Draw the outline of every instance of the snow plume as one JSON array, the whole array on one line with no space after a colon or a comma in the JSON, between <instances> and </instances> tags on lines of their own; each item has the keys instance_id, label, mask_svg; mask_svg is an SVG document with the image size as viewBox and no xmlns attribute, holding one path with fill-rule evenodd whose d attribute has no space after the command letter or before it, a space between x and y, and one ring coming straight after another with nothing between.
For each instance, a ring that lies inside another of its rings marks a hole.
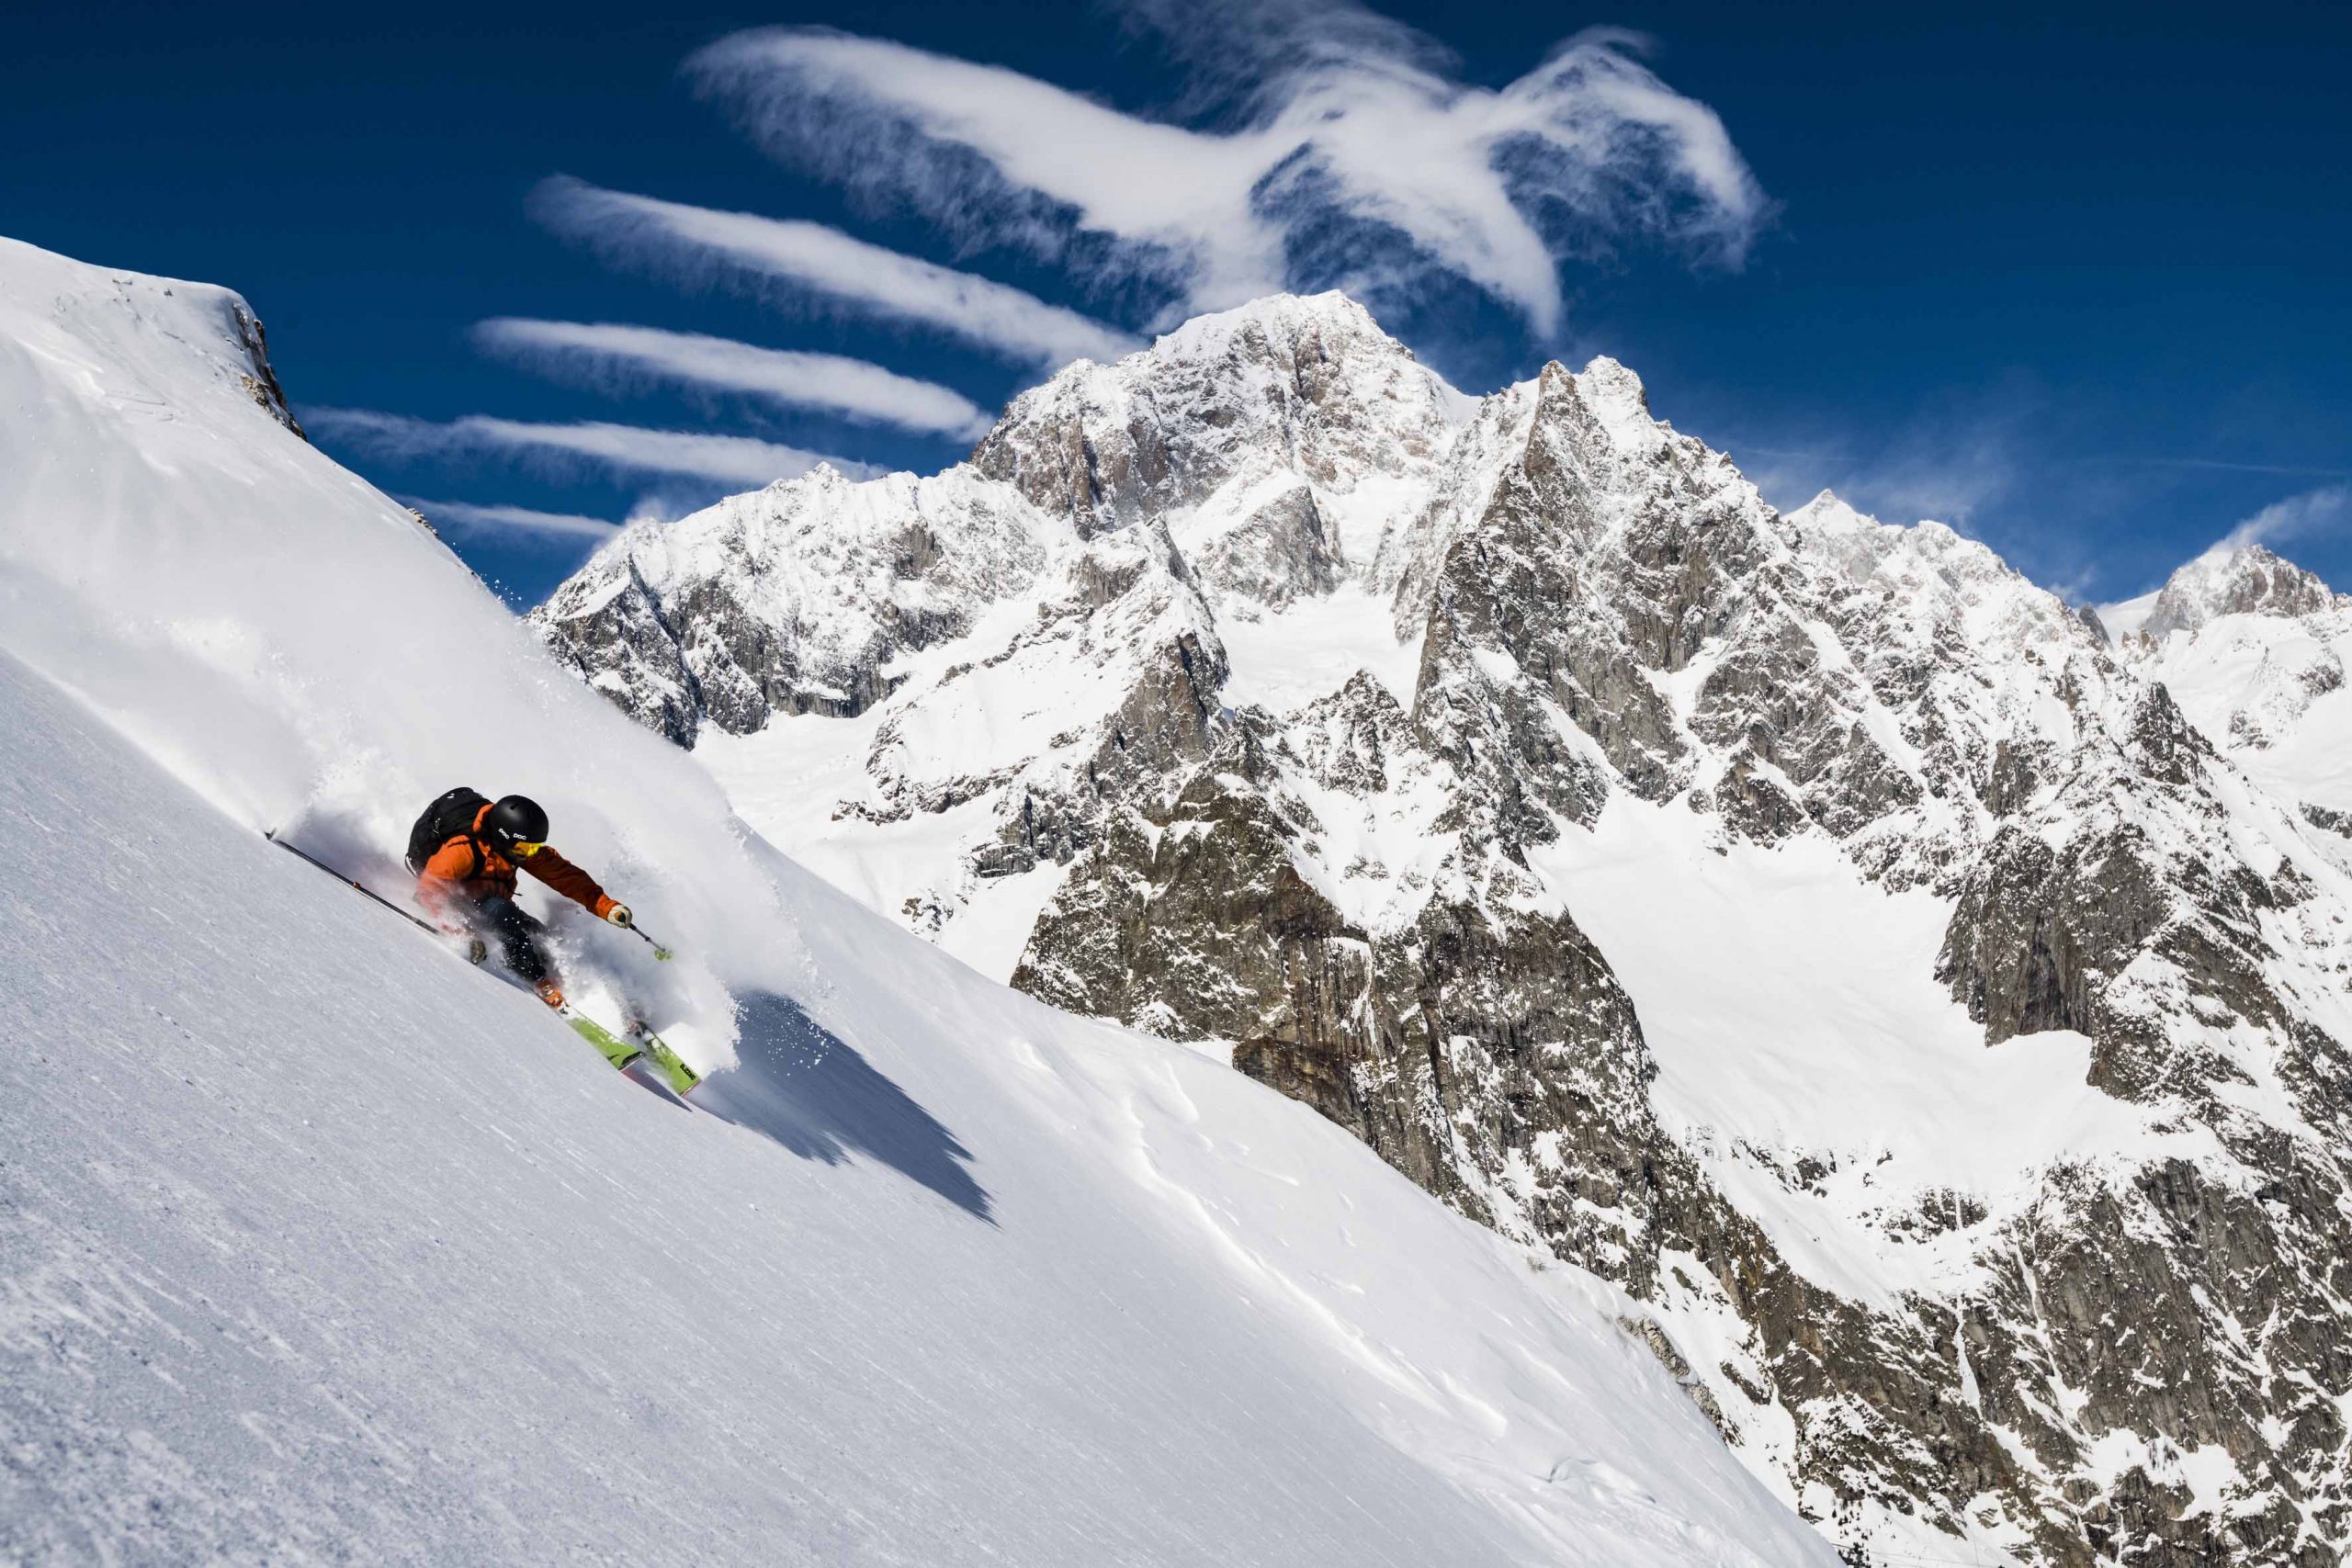
<instances>
[{"instance_id":1,"label":"snow plume","mask_svg":"<svg viewBox=\"0 0 2352 1568\"><path fill-rule=\"evenodd\" d=\"M2266 544L2299 536L2342 521L2352 507L2352 486L2338 484L2303 492L2274 502L2238 523L2209 554L2229 553L2252 544Z\"/></svg>"},{"instance_id":2,"label":"snow plume","mask_svg":"<svg viewBox=\"0 0 2352 1568\"><path fill-rule=\"evenodd\" d=\"M620 474L667 474L695 477L725 485L756 487L800 475L824 463L855 478L872 474L867 466L752 437L662 430L605 423L537 423L472 414L445 423L362 410L306 408L302 416L314 431L393 461L469 457L508 458L564 474L594 469Z\"/></svg>"},{"instance_id":3,"label":"snow plume","mask_svg":"<svg viewBox=\"0 0 2352 1568\"><path fill-rule=\"evenodd\" d=\"M1281 0L1272 6L1134 0L1127 14L1191 68L1206 130L1132 116L1021 73L865 38L803 28L734 34L692 57L686 72L775 157L842 184L876 206L912 206L967 244L1024 247L1102 286L1138 283L1165 293L1178 314L1221 307L1284 288L1340 286L1377 297L1437 274L1461 278L1516 310L1541 337L1556 335L1564 311L1557 264L1639 236L1736 267L1770 208L1715 113L1668 87L1639 61L1645 40L1626 31L1589 30L1568 39L1540 66L1498 90L1470 85L1434 39L1344 0Z\"/></svg>"},{"instance_id":4,"label":"snow plume","mask_svg":"<svg viewBox=\"0 0 2352 1568\"><path fill-rule=\"evenodd\" d=\"M510 533L556 539L602 539L618 531L619 524L583 515L548 513L514 505L473 503L401 496L401 502L421 513L435 528L449 527L472 534Z\"/></svg>"},{"instance_id":5,"label":"snow plume","mask_svg":"<svg viewBox=\"0 0 2352 1568\"><path fill-rule=\"evenodd\" d=\"M607 391L629 390L658 382L705 391L742 393L772 403L871 424L886 424L924 434L976 439L991 423L985 411L949 387L897 374L871 362L826 354L773 350L729 339L631 325L500 318L481 322L473 331L475 344L488 353Z\"/></svg>"},{"instance_id":6,"label":"snow plume","mask_svg":"<svg viewBox=\"0 0 2352 1568\"><path fill-rule=\"evenodd\" d=\"M630 265L690 284L722 284L779 302L808 303L940 332L1014 362L1051 370L1075 358L1114 359L1140 344L1116 329L1008 286L862 242L825 225L695 207L595 186L566 175L542 182L527 204L533 218L560 236L584 244L608 262Z\"/></svg>"}]
</instances>

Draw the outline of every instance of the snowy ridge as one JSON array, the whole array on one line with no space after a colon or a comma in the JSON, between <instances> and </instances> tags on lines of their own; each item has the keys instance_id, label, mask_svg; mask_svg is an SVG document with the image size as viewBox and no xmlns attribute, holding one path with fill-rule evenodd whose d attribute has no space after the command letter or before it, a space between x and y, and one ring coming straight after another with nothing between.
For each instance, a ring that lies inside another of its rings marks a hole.
<instances>
[{"instance_id":1,"label":"snowy ridge","mask_svg":"<svg viewBox=\"0 0 2352 1568\"><path fill-rule=\"evenodd\" d=\"M969 630L972 608L1025 592L1073 539L1068 531L1039 530L1021 499L963 468L925 480L902 473L861 484L822 464L806 476L726 501L673 526L638 523L612 541L538 613L543 623L590 622L616 633L619 649L581 667L590 683L632 712L657 714L665 734L691 745L706 717L730 731L754 731L776 715L859 713L888 688L890 667L900 654Z\"/></svg>"},{"instance_id":2,"label":"snowy ridge","mask_svg":"<svg viewBox=\"0 0 2352 1568\"><path fill-rule=\"evenodd\" d=\"M2082 616L1949 527L1883 525L1828 496L1782 516L1720 454L1655 417L1633 372L1604 359L1464 403L1330 296L1208 316L1115 366L1078 365L1012 406L972 465L1028 501L1037 539L1075 530L1096 563L968 610L977 631L928 645L864 711L702 735L696 748L743 814L861 900L1048 1001L1212 1047L1348 1129L1465 1214L1620 1281L1641 1303L1657 1355L1761 1477L1856 1551L2073 1564L2084 1543L2168 1568L2246 1546L2290 1561L2346 1539L2338 1293L2322 1280L2346 1250L2343 987L2352 894L2329 834L2267 795L2258 766ZM2200 588L2222 625L2311 597L2292 570L2264 567ZM627 657L603 627L541 617L540 631L572 660ZM2286 1212L2260 1200L2283 1183L2315 1198ZM2189 1406L2152 1391L2190 1384L2215 1392ZM982 671L1017 668L1012 705Z\"/></svg>"},{"instance_id":3,"label":"snowy ridge","mask_svg":"<svg viewBox=\"0 0 2352 1568\"><path fill-rule=\"evenodd\" d=\"M2131 628L2157 642L2178 631L2195 631L2213 620L2229 615L2292 617L2337 609L2343 601L2314 575L2284 560L2260 544L2218 547L2181 567L2157 593L2143 622Z\"/></svg>"},{"instance_id":4,"label":"snowy ridge","mask_svg":"<svg viewBox=\"0 0 2352 1568\"><path fill-rule=\"evenodd\" d=\"M2260 545L2219 548L2183 567L2157 593L2145 597L2143 616L2109 620L2124 657L2149 678L2163 682L2196 726L2287 808L2312 818L2320 843L2342 858L2338 814L2352 813L2352 697L2345 694L2346 658L2352 655L2352 602Z\"/></svg>"},{"instance_id":5,"label":"snowy ridge","mask_svg":"<svg viewBox=\"0 0 2352 1568\"><path fill-rule=\"evenodd\" d=\"M17 763L0 782L0 999L30 1036L5 1059L9 1224L0 1229L0 1440L46 1461L0 1474L0 1555L38 1561L375 1557L389 1561L1233 1562L1823 1563L1826 1549L1734 1463L1648 1350L1617 1328L1623 1295L1450 1215L1334 1128L1195 1052L1059 1014L981 978L831 892L749 834L695 763L564 675L408 513L292 437L254 396L232 297L0 243L0 733ZM537 1008L259 837L273 824L399 894L384 865L417 802L457 777L547 800L563 848L608 878L684 954L666 989L597 930L564 931L578 977L644 995L714 1077L697 1115L616 1078ZM1087 558L1168 606L1154 637L1196 615L1153 551Z\"/></svg>"}]
</instances>

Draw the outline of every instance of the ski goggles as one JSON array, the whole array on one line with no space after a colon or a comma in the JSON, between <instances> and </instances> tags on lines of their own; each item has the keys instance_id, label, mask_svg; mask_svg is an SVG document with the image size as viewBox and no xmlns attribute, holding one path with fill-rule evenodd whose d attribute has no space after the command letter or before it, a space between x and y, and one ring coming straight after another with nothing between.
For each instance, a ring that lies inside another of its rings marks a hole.
<instances>
[{"instance_id":1,"label":"ski goggles","mask_svg":"<svg viewBox=\"0 0 2352 1568\"><path fill-rule=\"evenodd\" d=\"M507 847L507 853L515 858L524 859L531 858L546 847L544 841L517 841Z\"/></svg>"}]
</instances>

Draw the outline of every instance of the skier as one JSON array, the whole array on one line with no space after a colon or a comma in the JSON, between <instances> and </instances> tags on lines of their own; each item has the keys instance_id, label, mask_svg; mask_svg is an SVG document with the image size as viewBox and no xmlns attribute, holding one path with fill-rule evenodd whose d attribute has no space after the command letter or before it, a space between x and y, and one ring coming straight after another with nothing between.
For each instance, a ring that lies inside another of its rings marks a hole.
<instances>
[{"instance_id":1,"label":"skier","mask_svg":"<svg viewBox=\"0 0 2352 1568\"><path fill-rule=\"evenodd\" d=\"M547 945L548 929L515 902L517 871L523 871L616 926L629 928L633 922L630 909L607 895L591 875L548 845L548 819L543 808L524 795L509 795L493 802L463 785L447 793L427 807L412 830L407 862L418 877L417 898L445 931L469 939L469 958L479 964L488 957L490 936L500 940L504 964L551 1008L563 1009L565 998Z\"/></svg>"}]
</instances>

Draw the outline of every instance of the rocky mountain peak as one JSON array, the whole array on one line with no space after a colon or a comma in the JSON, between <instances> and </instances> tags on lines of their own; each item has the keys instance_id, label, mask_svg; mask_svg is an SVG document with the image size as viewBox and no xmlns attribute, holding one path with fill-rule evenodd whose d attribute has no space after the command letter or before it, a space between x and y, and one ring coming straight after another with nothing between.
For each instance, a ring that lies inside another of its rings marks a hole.
<instances>
[{"instance_id":1,"label":"rocky mountain peak","mask_svg":"<svg viewBox=\"0 0 2352 1568\"><path fill-rule=\"evenodd\" d=\"M2258 542L2236 547L2218 547L2177 570L2157 595L2140 630L2159 642L2174 630L2194 631L2223 615L2256 615L2292 618L2331 609L2340 599L2316 574L2286 560Z\"/></svg>"},{"instance_id":2,"label":"rocky mountain peak","mask_svg":"<svg viewBox=\"0 0 2352 1568\"><path fill-rule=\"evenodd\" d=\"M1118 362L1200 360L1228 352L1237 342L1295 347L1307 340L1360 340L1379 352L1411 358L1411 351L1382 331L1369 310L1345 293L1334 290L1313 295L1279 294L1263 297L1237 307L1194 317L1155 340L1153 345Z\"/></svg>"},{"instance_id":3,"label":"rocky mountain peak","mask_svg":"<svg viewBox=\"0 0 2352 1568\"><path fill-rule=\"evenodd\" d=\"M1617 360L1605 355L1594 357L1574 379L1579 397L1622 447L1633 443L1645 444L1656 423L1643 382L1635 373Z\"/></svg>"},{"instance_id":4,"label":"rocky mountain peak","mask_svg":"<svg viewBox=\"0 0 2352 1568\"><path fill-rule=\"evenodd\" d=\"M2154 679L1983 544L1936 523L1882 524L1828 491L1783 515L1721 453L1655 417L1639 378L1606 357L1465 402L1350 301L1269 299L1189 324L1115 365L1078 364L1015 401L967 465L933 479L812 477L616 543L536 616L542 635L600 690L682 741L778 730L707 754L755 824L944 945L1055 1003L1173 1037L1227 1042L1236 1066L1320 1111L1461 1212L1625 1287L1653 1347L1731 1441L1817 1517L1927 1558L1964 1539L2023 1564L2284 1562L2311 1518L2332 1551L2347 1538L2343 1159L2352 877L2235 770L2258 735L2327 734L2345 661L2331 647L2263 663L2278 689L2223 755L2198 680ZM2315 640L2331 592L2267 551L2246 550L2178 579L2178 616L2235 615L2231 637ZM2172 1456L2195 1450L2215 1468L2192 1497Z\"/></svg>"},{"instance_id":5,"label":"rocky mountain peak","mask_svg":"<svg viewBox=\"0 0 2352 1568\"><path fill-rule=\"evenodd\" d=\"M1195 320L1112 365L1080 361L1016 399L972 456L980 472L1013 486L1046 513L1068 516L1086 534L1125 527L1149 514L1171 518L1197 507L1224 484L1286 469L1327 490L1352 491L1363 477L1422 475L1441 459L1472 405L1342 294L1276 296Z\"/></svg>"}]
</instances>

